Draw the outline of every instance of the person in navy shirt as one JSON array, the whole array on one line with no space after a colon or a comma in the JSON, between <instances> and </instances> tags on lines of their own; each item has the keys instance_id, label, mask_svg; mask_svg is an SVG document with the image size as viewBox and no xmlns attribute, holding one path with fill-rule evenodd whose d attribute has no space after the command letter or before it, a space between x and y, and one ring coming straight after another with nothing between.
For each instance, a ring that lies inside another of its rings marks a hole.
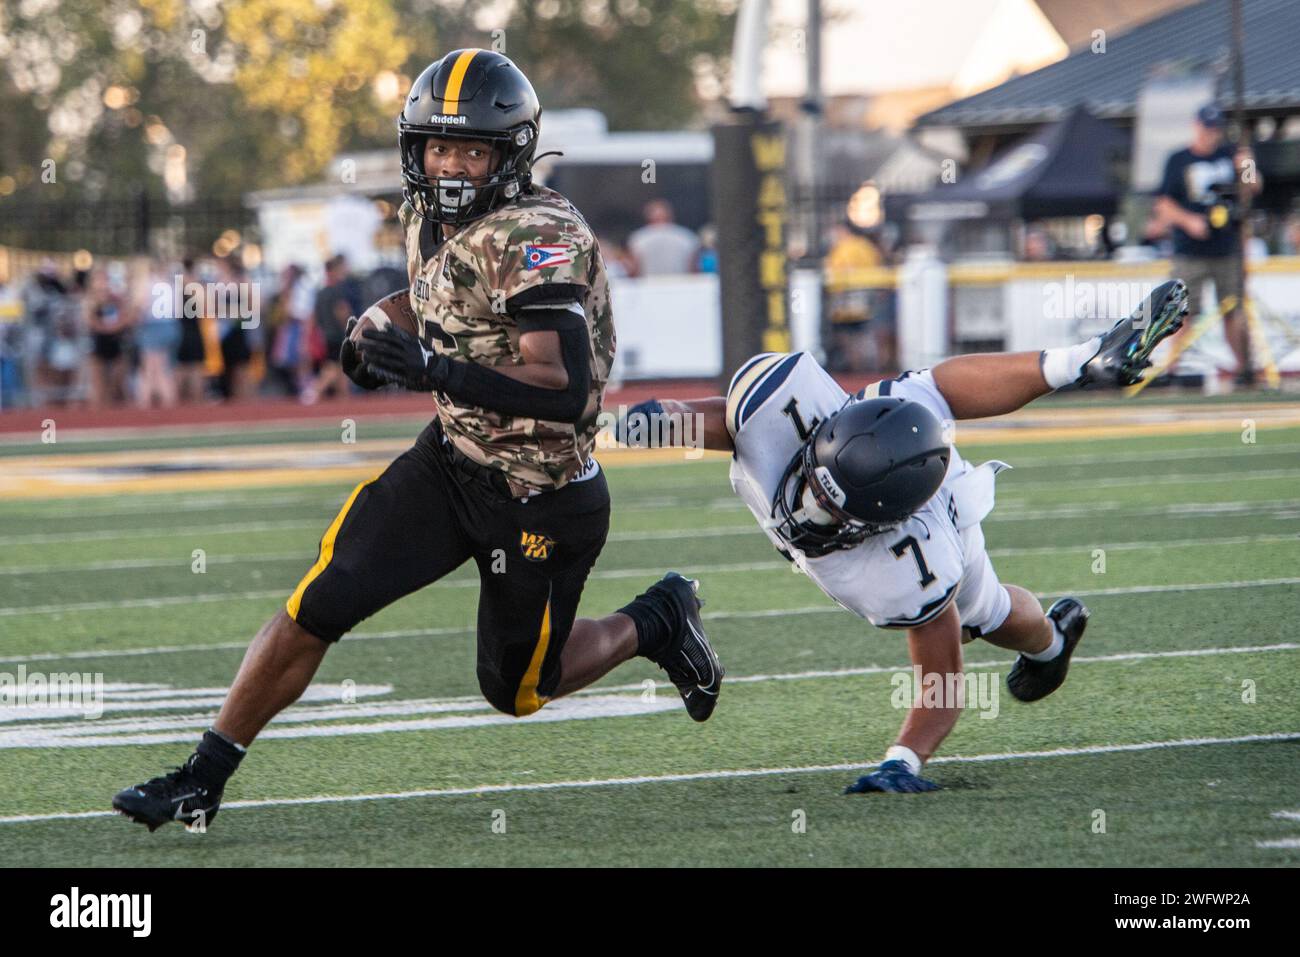
<instances>
[{"instance_id":1,"label":"person in navy shirt","mask_svg":"<svg viewBox=\"0 0 1300 957\"><path fill-rule=\"evenodd\" d=\"M1191 316L1200 316L1202 288L1206 279L1213 279L1220 304L1230 297L1239 301L1241 291L1235 258L1241 242L1239 220L1231 207L1238 201L1224 196L1223 189L1232 190L1235 181L1238 197L1257 194L1262 184L1251 152L1247 147L1235 152L1225 141L1223 112L1211 102L1197 111L1191 145L1169 156L1153 211L1158 222L1170 228L1173 239L1172 275L1184 280L1189 287ZM1251 378L1247 327L1236 307L1225 318L1225 335L1238 360L1237 380L1247 383Z\"/></svg>"}]
</instances>

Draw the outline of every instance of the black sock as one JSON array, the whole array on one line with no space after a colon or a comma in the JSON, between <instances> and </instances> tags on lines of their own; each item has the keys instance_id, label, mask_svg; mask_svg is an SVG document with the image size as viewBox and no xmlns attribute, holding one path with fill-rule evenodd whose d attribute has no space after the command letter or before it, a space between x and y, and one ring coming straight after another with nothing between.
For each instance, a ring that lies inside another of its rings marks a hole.
<instances>
[{"instance_id":1,"label":"black sock","mask_svg":"<svg viewBox=\"0 0 1300 957\"><path fill-rule=\"evenodd\" d=\"M207 730L195 751L197 759L192 766L193 774L206 786L212 788L223 788L227 780L234 773L246 752L244 748L214 730Z\"/></svg>"},{"instance_id":2,"label":"black sock","mask_svg":"<svg viewBox=\"0 0 1300 957\"><path fill-rule=\"evenodd\" d=\"M653 660L663 653L671 641L676 629L676 616L665 596L647 591L617 611L632 619L636 627L638 639L637 655Z\"/></svg>"}]
</instances>

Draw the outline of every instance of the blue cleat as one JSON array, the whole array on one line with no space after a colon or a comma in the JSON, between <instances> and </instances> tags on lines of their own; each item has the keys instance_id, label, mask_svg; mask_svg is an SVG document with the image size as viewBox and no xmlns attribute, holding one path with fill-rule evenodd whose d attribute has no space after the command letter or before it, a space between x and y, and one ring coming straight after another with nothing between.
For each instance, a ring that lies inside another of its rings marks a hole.
<instances>
[{"instance_id":1,"label":"blue cleat","mask_svg":"<svg viewBox=\"0 0 1300 957\"><path fill-rule=\"evenodd\" d=\"M934 782L922 778L912 773L906 762L896 759L883 762L877 770L861 777L856 782L845 789L844 794L867 793L875 792L884 793L919 793L939 790L940 786Z\"/></svg>"}]
</instances>

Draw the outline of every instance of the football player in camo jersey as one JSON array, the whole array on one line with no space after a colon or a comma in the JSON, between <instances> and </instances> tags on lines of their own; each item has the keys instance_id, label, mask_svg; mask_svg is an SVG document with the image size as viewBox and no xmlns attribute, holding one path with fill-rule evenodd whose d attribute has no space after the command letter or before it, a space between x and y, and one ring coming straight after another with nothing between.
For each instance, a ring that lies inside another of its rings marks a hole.
<instances>
[{"instance_id":1,"label":"football player in camo jersey","mask_svg":"<svg viewBox=\"0 0 1300 957\"><path fill-rule=\"evenodd\" d=\"M1175 279L1157 286L1135 312L1105 333L1078 345L1035 352L960 356L874 384L850 397L808 353L768 353L753 357L734 374L727 395L691 401L652 400L633 406L615 427L618 438L640 444L669 424L669 444L680 442L686 430L672 426L688 413L702 416L704 447L732 452L731 484L777 549L839 605L879 627L906 630L911 661L932 684L935 675L955 691L962 672L962 644L978 638L1019 654L1006 679L1009 692L1020 701L1035 702L1060 688L1090 613L1077 598L1061 597L1045 614L1035 596L1023 587L1001 584L986 551L980 523L994 506L994 477L1005 463L968 464L951 444L949 428L954 420L1003 415L1063 386L1124 386L1139 381L1157 344L1180 328L1188 307L1187 285ZM913 701L897 737L878 768L849 787L847 793L931 791L939 786L919 773L958 721L960 703L923 690L921 702Z\"/></svg>"},{"instance_id":2,"label":"football player in camo jersey","mask_svg":"<svg viewBox=\"0 0 1300 957\"><path fill-rule=\"evenodd\" d=\"M419 337L393 325L365 329L359 347L350 334L339 357L348 377L366 389L391 384L430 394L437 415L412 446L380 475L356 487L322 538L317 559L280 611L255 637L216 720L182 768L117 794L113 807L152 830L169 820L208 824L216 814L225 784L260 730L305 691L330 645L378 610L474 560L482 577L477 630L477 677L482 694L497 710L522 717L599 679L622 661L641 655L664 667L695 721L707 720L717 701L724 670L702 631L697 583L671 572L623 608L600 619L575 618L582 589L606 539L610 514L607 483L592 452L616 343L606 277L596 238L580 214L562 195L531 182L542 108L529 81L509 59L495 52L468 48L447 53L418 77L398 119L411 306L419 321Z\"/></svg>"}]
</instances>

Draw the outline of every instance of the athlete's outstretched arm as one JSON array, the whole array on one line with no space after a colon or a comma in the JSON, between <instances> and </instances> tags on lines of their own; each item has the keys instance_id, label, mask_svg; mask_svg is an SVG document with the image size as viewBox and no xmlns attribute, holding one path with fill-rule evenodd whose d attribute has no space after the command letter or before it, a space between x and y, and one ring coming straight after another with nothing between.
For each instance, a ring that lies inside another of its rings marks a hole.
<instances>
[{"instance_id":1,"label":"athlete's outstretched arm","mask_svg":"<svg viewBox=\"0 0 1300 957\"><path fill-rule=\"evenodd\" d=\"M968 419L1002 415L1019 409L1035 399L1053 391L1044 378L1040 352L974 354L955 357L944 361L933 367L932 374L936 384L951 408L955 419Z\"/></svg>"},{"instance_id":2,"label":"athlete's outstretched arm","mask_svg":"<svg viewBox=\"0 0 1300 957\"><path fill-rule=\"evenodd\" d=\"M733 452L734 445L726 426L726 398L721 395L693 400L662 400L652 399L632 406L618 421L614 428L614 435L622 442L637 445L646 444L629 440L630 436L640 435L653 437L661 446L680 447L686 444L686 436L691 437L691 442L709 450ZM695 416L688 430L681 425L683 416ZM655 416L667 416L666 428L654 422ZM644 418L639 423L637 416Z\"/></svg>"},{"instance_id":3,"label":"athlete's outstretched arm","mask_svg":"<svg viewBox=\"0 0 1300 957\"><path fill-rule=\"evenodd\" d=\"M734 451L733 441L726 427L725 421L727 400L722 395L694 400L665 400L661 403L669 414L676 412L686 415L701 416L696 421L700 424L693 434L701 437L704 449L730 452Z\"/></svg>"},{"instance_id":4,"label":"athlete's outstretched arm","mask_svg":"<svg viewBox=\"0 0 1300 957\"><path fill-rule=\"evenodd\" d=\"M923 682L926 675L938 675L945 688L950 686L948 675L962 676L961 627L955 600L934 621L908 630L909 652L912 664L921 666ZM923 762L928 760L955 726L962 711L956 707L923 707L921 702L913 702L895 742L896 746L909 749ZM946 700L943 704L955 704Z\"/></svg>"}]
</instances>

